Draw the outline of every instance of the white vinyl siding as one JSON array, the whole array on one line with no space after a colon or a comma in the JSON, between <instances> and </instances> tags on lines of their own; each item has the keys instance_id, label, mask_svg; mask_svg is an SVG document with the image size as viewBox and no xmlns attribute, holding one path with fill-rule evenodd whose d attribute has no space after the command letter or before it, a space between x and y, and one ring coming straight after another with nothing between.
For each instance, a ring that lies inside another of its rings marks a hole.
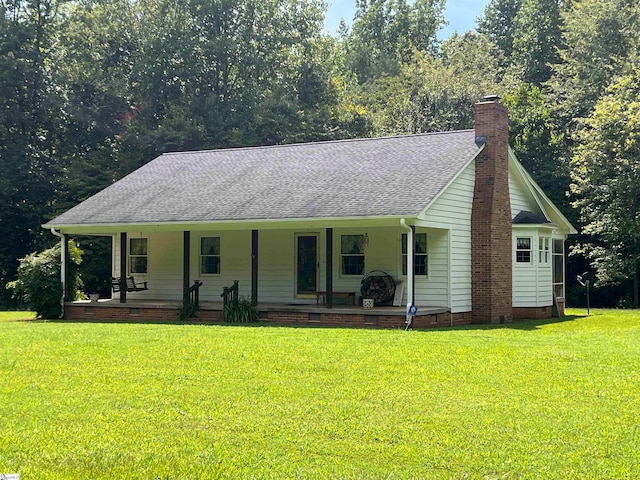
<instances>
[{"instance_id":1,"label":"white vinyl siding","mask_svg":"<svg viewBox=\"0 0 640 480\"><path fill-rule=\"evenodd\" d=\"M554 233L550 228L533 225L513 225L513 289L512 294L514 307L530 307L551 306L553 301L552 268L551 254L547 251L547 246L551 246L554 238L564 237L558 233ZM509 177L509 184L512 219L522 211L527 211L538 215L544 216L530 189L525 183L521 176L510 168ZM527 263L517 261L517 238L527 237L531 238L531 261ZM548 256L549 262L545 261Z\"/></svg>"},{"instance_id":2,"label":"white vinyl siding","mask_svg":"<svg viewBox=\"0 0 640 480\"><path fill-rule=\"evenodd\" d=\"M259 232L259 269L258 298L259 302L295 302L295 284L294 280L295 258L295 230L266 230Z\"/></svg>"},{"instance_id":3,"label":"white vinyl siding","mask_svg":"<svg viewBox=\"0 0 640 480\"><path fill-rule=\"evenodd\" d=\"M416 233L423 232L427 234L429 271L428 272L428 277L422 276L416 276L415 281L415 290L416 304L419 306L448 306L449 278L449 235L447 230L417 228Z\"/></svg>"},{"instance_id":4,"label":"white vinyl siding","mask_svg":"<svg viewBox=\"0 0 640 480\"><path fill-rule=\"evenodd\" d=\"M444 229L449 229L448 235L444 234L439 237L439 243L438 247L431 242L430 247L436 247L429 253L440 255L444 252L448 252L450 275L448 281L450 296L448 303L452 313L465 312L471 311L471 215L475 178L475 163L471 162L426 211L424 217L425 222ZM432 281L437 259L431 256L429 277ZM449 248L445 248L445 243L450 244ZM435 277L442 280L441 274Z\"/></svg>"},{"instance_id":5,"label":"white vinyl siding","mask_svg":"<svg viewBox=\"0 0 640 480\"><path fill-rule=\"evenodd\" d=\"M544 247L541 252L539 246L551 245L552 237L549 228L540 228L536 226L526 227L521 226L514 229L513 236L513 307L536 307L552 305L552 263L543 261L547 256ZM518 240L524 238L531 239L530 262L518 262Z\"/></svg>"},{"instance_id":6,"label":"white vinyl siding","mask_svg":"<svg viewBox=\"0 0 640 480\"><path fill-rule=\"evenodd\" d=\"M509 191L510 195L511 217L513 220L520 212L525 211L531 212L544 217L544 215L529 189L525 184L521 177L517 176L510 168L509 173Z\"/></svg>"}]
</instances>

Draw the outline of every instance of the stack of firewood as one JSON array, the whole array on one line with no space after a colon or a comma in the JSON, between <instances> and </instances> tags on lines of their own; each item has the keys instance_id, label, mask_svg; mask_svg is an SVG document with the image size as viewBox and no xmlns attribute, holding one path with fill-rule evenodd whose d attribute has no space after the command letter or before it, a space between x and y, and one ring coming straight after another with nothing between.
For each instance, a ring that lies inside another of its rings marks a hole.
<instances>
[{"instance_id":1,"label":"stack of firewood","mask_svg":"<svg viewBox=\"0 0 640 480\"><path fill-rule=\"evenodd\" d=\"M395 292L395 283L392 277L384 272L380 271L373 271L364 276L361 283L361 292L362 298L368 298L373 299L376 305L380 305L388 302L393 299Z\"/></svg>"}]
</instances>

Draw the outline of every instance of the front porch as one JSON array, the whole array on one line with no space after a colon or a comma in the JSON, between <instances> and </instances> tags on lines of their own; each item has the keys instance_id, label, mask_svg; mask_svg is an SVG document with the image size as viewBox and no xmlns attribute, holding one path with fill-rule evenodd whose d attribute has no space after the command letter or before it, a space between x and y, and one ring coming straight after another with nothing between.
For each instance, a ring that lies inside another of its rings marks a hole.
<instances>
[{"instance_id":1,"label":"front porch","mask_svg":"<svg viewBox=\"0 0 640 480\"><path fill-rule=\"evenodd\" d=\"M259 303L257 307L261 323L279 325L386 328L405 328L406 307L383 306L366 309L358 305L336 305L329 309L324 305L301 303ZM160 299L131 300L124 304L115 299L102 299L96 302L86 300L65 303L65 318L71 320L92 321L182 323L202 323L223 324L222 310L223 306L222 302L201 301L197 317L181 322L179 313L182 303L178 301L158 300ZM413 318L412 327L422 329L444 327L469 324L471 320L470 313L451 314L446 307L418 307L418 314Z\"/></svg>"}]
</instances>

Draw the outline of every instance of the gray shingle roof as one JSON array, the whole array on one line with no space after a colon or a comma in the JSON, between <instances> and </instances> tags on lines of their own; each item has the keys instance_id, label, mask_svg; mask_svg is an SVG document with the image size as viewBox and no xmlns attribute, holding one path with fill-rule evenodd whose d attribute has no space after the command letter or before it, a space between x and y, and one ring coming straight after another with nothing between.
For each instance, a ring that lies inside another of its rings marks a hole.
<instances>
[{"instance_id":1,"label":"gray shingle roof","mask_svg":"<svg viewBox=\"0 0 640 480\"><path fill-rule=\"evenodd\" d=\"M479 151L473 130L403 136L261 147L164 154L48 223L47 227L82 225L279 219L326 218L388 216L409 216L418 214Z\"/></svg>"}]
</instances>

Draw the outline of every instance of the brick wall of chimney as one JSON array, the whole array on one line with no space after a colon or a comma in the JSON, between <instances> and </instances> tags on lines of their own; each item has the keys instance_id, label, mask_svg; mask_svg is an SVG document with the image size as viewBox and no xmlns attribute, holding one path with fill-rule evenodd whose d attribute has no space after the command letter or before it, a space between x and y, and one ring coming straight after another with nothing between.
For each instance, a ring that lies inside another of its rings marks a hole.
<instances>
[{"instance_id":1,"label":"brick wall of chimney","mask_svg":"<svg viewBox=\"0 0 640 480\"><path fill-rule=\"evenodd\" d=\"M476 104L475 115L475 130L477 141L485 141L485 147L476 160L475 184L471 223L472 245L472 323L502 323L512 321L513 316L512 301L512 253L511 212L508 179L508 111L499 101L498 97L486 97L486 101Z\"/></svg>"}]
</instances>

